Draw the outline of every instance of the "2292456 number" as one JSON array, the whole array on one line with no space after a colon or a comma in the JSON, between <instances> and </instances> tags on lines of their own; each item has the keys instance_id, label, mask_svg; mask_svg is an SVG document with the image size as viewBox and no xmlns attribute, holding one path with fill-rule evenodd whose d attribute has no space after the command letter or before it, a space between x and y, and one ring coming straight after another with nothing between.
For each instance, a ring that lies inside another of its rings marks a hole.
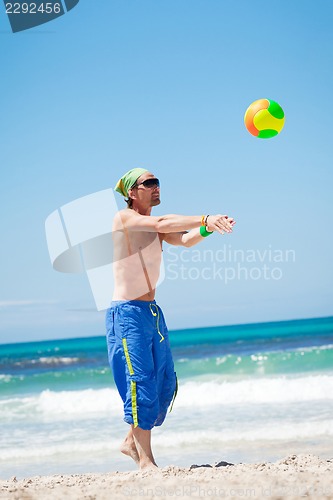
<instances>
[{"instance_id":1,"label":"2292456 number","mask_svg":"<svg viewBox=\"0 0 333 500\"><path fill-rule=\"evenodd\" d=\"M50 2L42 3L39 6L35 3L31 3L23 2L22 4L17 2L13 3L6 3L5 5L7 14L35 14L39 13L52 14L59 14L61 11L61 3L54 3L54 4Z\"/></svg>"}]
</instances>

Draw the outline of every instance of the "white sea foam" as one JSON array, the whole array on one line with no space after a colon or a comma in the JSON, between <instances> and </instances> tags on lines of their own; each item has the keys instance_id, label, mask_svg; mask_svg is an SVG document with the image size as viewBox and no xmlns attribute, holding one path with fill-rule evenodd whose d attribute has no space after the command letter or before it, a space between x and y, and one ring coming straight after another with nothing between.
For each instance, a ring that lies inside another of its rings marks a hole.
<instances>
[{"instance_id":1,"label":"white sea foam","mask_svg":"<svg viewBox=\"0 0 333 500\"><path fill-rule=\"evenodd\" d=\"M251 379L236 381L213 380L209 381L198 380L181 384L173 412L169 415L165 426L154 429L154 445L168 453L177 453L181 449L206 449L218 451L227 447L240 449L245 446L284 446L284 442L326 442L333 439L333 422L329 412L333 405L333 374L305 376L295 378L279 377ZM116 389L106 388L59 392L45 390L39 394L22 397L0 399L0 420L4 431L0 437L0 463L16 459L21 461L55 459L75 457L79 460L84 455L109 457L114 455L127 428L123 421L122 402Z\"/></svg>"},{"instance_id":2,"label":"white sea foam","mask_svg":"<svg viewBox=\"0 0 333 500\"><path fill-rule=\"evenodd\" d=\"M260 378L256 379L252 378L234 382L225 381L225 382L210 381L202 382L188 382L180 385L179 397L177 397L177 406L190 407L201 407L248 403L252 404L261 403L281 403L324 400L333 400L333 375L319 375L315 376L307 376L295 378L282 377Z\"/></svg>"},{"instance_id":3,"label":"white sea foam","mask_svg":"<svg viewBox=\"0 0 333 500\"><path fill-rule=\"evenodd\" d=\"M80 455L87 453L91 454L104 451L113 451L118 449L120 443L117 441L97 440L96 439L83 442L78 442L71 438L70 442L51 443L45 442L44 446L40 445L32 445L24 447L9 447L5 449L2 449L0 456L0 462L9 460L22 458L29 459L48 457L59 455Z\"/></svg>"},{"instance_id":4,"label":"white sea foam","mask_svg":"<svg viewBox=\"0 0 333 500\"><path fill-rule=\"evenodd\" d=\"M208 430L194 430L182 432L171 432L169 429L164 432L154 436L154 443L158 446L168 448L172 447L176 448L195 445L209 447L214 447L220 445L246 441L251 442L274 441L301 440L311 438L328 438L333 437L333 420L323 420L319 422L284 422L280 420L273 423L258 426L254 423L243 426L238 426L236 422L232 428L223 427L223 423L218 431Z\"/></svg>"},{"instance_id":5,"label":"white sea foam","mask_svg":"<svg viewBox=\"0 0 333 500\"><path fill-rule=\"evenodd\" d=\"M104 389L89 389L78 391L67 391L55 392L47 390L41 393L36 401L36 409L44 414L61 415L89 415L96 414L98 417L102 413L112 413L121 411L122 407L122 402L118 393L115 389L106 388Z\"/></svg>"},{"instance_id":6,"label":"white sea foam","mask_svg":"<svg viewBox=\"0 0 333 500\"><path fill-rule=\"evenodd\" d=\"M59 420L66 419L70 417L79 418L97 418L117 413L120 414L122 410L122 402L118 393L115 389L106 388L97 390L91 389L76 391L63 391L57 392L46 390L37 395L32 396L3 399L0 400L0 421L4 419L8 422L11 418L32 420L44 417L49 419Z\"/></svg>"},{"instance_id":7,"label":"white sea foam","mask_svg":"<svg viewBox=\"0 0 333 500\"><path fill-rule=\"evenodd\" d=\"M40 357L36 359L32 359L28 360L20 361L15 362L14 365L18 366L39 365L44 365L42 364L55 366L56 365L65 365L77 363L81 359L77 357L69 357L47 356L45 357Z\"/></svg>"},{"instance_id":8,"label":"white sea foam","mask_svg":"<svg viewBox=\"0 0 333 500\"><path fill-rule=\"evenodd\" d=\"M319 422L301 422L297 423L278 421L265 425L242 425L238 427L236 422L233 428L221 428L217 430L191 430L174 432L170 429L157 428L154 432L154 447L166 450L193 449L203 448L213 450L221 449L226 446L237 446L241 447L247 444L264 445L269 443L278 445L284 441L304 441L308 439L323 440L331 439L333 435L333 420L324 420ZM89 430L78 437L73 431L59 437L55 438L29 440L27 435L25 443L21 446L9 445L3 446L0 455L0 463L10 460L23 459L40 459L58 456L80 456L87 453L91 456L102 453L107 453L110 457L112 452L117 452L123 435L119 434L119 439L109 437L101 439L103 428L99 428L93 432ZM122 429L122 433L125 434L126 429Z\"/></svg>"},{"instance_id":9,"label":"white sea foam","mask_svg":"<svg viewBox=\"0 0 333 500\"><path fill-rule=\"evenodd\" d=\"M68 364L75 363L79 361L79 357L60 357L53 356L49 357L41 357L39 358L39 362L43 364Z\"/></svg>"},{"instance_id":10,"label":"white sea foam","mask_svg":"<svg viewBox=\"0 0 333 500\"><path fill-rule=\"evenodd\" d=\"M296 351L300 351L309 352L326 350L330 350L333 348L333 344L327 344L319 346L317 345L305 347L300 347L293 349Z\"/></svg>"},{"instance_id":11,"label":"white sea foam","mask_svg":"<svg viewBox=\"0 0 333 500\"><path fill-rule=\"evenodd\" d=\"M176 403L178 408L216 408L239 404L265 404L310 402L324 400L333 401L333 374L291 378L285 377L255 378L232 382L220 380L180 382ZM116 389L109 388L91 389L73 391L56 391L45 390L38 394L24 397L4 398L0 400L0 419L11 416L23 419L43 415L50 418L59 419L75 416L94 418L98 418L102 415L121 414L122 410L122 402Z\"/></svg>"}]
</instances>

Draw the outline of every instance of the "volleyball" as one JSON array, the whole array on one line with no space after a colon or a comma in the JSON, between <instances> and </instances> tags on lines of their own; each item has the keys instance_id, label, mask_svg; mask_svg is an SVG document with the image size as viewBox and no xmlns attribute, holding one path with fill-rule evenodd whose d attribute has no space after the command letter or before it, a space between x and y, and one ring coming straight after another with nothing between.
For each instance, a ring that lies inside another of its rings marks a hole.
<instances>
[{"instance_id":1,"label":"volleyball","mask_svg":"<svg viewBox=\"0 0 333 500\"><path fill-rule=\"evenodd\" d=\"M285 119L283 110L277 102L267 99L259 99L250 104L245 113L244 122L247 129L253 136L264 139L273 137L280 133L284 125Z\"/></svg>"}]
</instances>

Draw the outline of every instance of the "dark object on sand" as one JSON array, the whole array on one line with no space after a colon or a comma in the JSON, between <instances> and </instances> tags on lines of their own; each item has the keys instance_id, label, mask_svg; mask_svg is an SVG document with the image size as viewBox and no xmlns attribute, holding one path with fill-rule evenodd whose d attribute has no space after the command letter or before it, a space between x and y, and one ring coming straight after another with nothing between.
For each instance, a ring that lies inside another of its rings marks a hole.
<instances>
[{"instance_id":1,"label":"dark object on sand","mask_svg":"<svg viewBox=\"0 0 333 500\"><path fill-rule=\"evenodd\" d=\"M190 470L203 467L210 468L211 468L213 467L209 464L204 464L200 465L194 464L190 466Z\"/></svg>"},{"instance_id":2,"label":"dark object on sand","mask_svg":"<svg viewBox=\"0 0 333 500\"><path fill-rule=\"evenodd\" d=\"M229 465L233 466L234 464L226 462L227 461L221 461L217 463L216 462L215 467L220 467L229 466Z\"/></svg>"}]
</instances>

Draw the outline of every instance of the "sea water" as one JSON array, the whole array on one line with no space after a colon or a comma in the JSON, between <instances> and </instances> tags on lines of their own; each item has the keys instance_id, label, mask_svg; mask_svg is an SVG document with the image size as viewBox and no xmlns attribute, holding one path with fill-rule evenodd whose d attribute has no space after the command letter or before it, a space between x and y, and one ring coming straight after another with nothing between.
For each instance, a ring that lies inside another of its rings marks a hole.
<instances>
[{"instance_id":1,"label":"sea water","mask_svg":"<svg viewBox=\"0 0 333 500\"><path fill-rule=\"evenodd\" d=\"M187 466L224 460L232 463L277 460L291 453L311 453L333 459L333 317L304 320L170 331L170 340L180 387L173 408L162 427L152 430L153 449L157 463L161 466L172 465ZM128 429L128 424L123 422L122 403L114 384L108 363L105 337L85 338L0 345L0 479L36 475L135 470L136 466L128 457L121 455L118 449Z\"/></svg>"}]
</instances>

